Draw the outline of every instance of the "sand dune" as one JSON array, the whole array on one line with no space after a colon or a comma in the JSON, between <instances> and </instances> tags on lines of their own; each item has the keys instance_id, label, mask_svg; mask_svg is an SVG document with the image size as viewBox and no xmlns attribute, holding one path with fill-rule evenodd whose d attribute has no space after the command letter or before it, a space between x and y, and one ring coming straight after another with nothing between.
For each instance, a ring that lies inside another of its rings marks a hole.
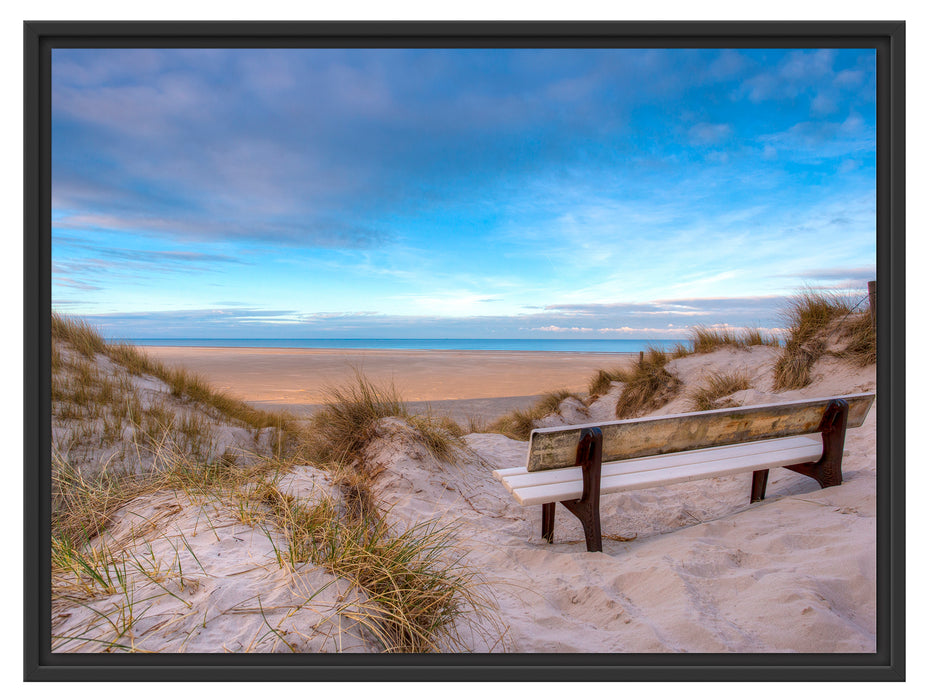
<instances>
[{"instance_id":1,"label":"sand dune","mask_svg":"<svg viewBox=\"0 0 931 700\"><path fill-rule=\"evenodd\" d=\"M390 425L384 442L371 456L384 464L379 493L392 516L403 522L435 518L459 524L472 559L494 587L503 616L510 629L509 652L870 652L875 650L875 414L860 428L847 433L843 485L822 491L814 481L786 470L773 470L765 502L749 505L750 475L720 478L604 497L602 501L603 553L586 553L579 523L559 506L553 545L539 538L540 508L520 508L488 471L525 464L526 444L498 435L471 435L466 437L476 456L453 465L438 464L414 445L403 445L403 432L392 443ZM743 366L754 371L754 388L744 394L758 403L874 390L873 370L854 370L833 359L817 365L815 383L803 390L775 394L770 391L772 348L749 350L726 350L674 360L670 366L689 386L709 372ZM682 396L656 413L669 414L689 410ZM611 403L609 398L594 407L596 415Z\"/></svg>"},{"instance_id":2,"label":"sand dune","mask_svg":"<svg viewBox=\"0 0 931 700\"><path fill-rule=\"evenodd\" d=\"M645 652L870 652L876 649L876 408L862 427L847 433L843 485L821 491L814 481L785 470L774 470L764 503L749 504L749 474L604 497L602 504L604 552L586 553L579 523L559 507L553 545L542 542L539 508L520 508L490 472L525 463L527 444L492 433L465 436L467 448L454 461L437 461L410 433L402 420L383 418L367 448L369 465L378 473L374 492L389 522L400 528L430 520L455 529L455 545L483 580L482 591L494 604L494 624L466 617L460 621L459 638L468 651L640 653ZM130 572L129 590L139 604L130 635L109 629L106 622L125 618L126 590L98 594L91 602L54 601L52 621L57 651L102 651L112 637L110 651L132 649L169 652L378 651L380 647L359 619L367 601L364 592L317 565L284 566L281 561L282 532L209 498L167 491L138 497L115 515L106 540L134 560L154 563ZM582 388L593 370L611 364L605 356L473 358L457 353L373 353L363 354L371 378L391 376L417 400L481 400L528 395L559 386ZM321 383L338 382L348 368L338 353L153 348L149 351L166 361L180 361L253 401L312 403ZM875 390L874 367L856 369L833 358L815 365L812 384L799 391L772 392L772 368L776 349L759 347L683 357L667 365L684 382L685 390L656 414L689 411L687 391L712 372L742 368L751 376L751 388L731 397L742 404L755 404ZM281 491L310 500L339 496L325 471L300 465L279 478ZM565 403L547 424L612 419L618 387L588 407Z\"/></svg>"}]
</instances>

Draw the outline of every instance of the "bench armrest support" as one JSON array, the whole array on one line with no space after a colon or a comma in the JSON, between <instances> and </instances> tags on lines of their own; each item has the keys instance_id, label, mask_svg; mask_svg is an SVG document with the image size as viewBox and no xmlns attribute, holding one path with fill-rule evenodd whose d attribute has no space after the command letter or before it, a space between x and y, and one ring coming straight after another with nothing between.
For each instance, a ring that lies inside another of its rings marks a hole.
<instances>
[{"instance_id":1,"label":"bench armrest support","mask_svg":"<svg viewBox=\"0 0 931 700\"><path fill-rule=\"evenodd\" d=\"M786 468L816 480L822 488L842 484L842 462L848 415L848 403L842 399L834 399L825 412L820 427L823 444L822 458L816 462L788 466Z\"/></svg>"},{"instance_id":2,"label":"bench armrest support","mask_svg":"<svg viewBox=\"0 0 931 700\"><path fill-rule=\"evenodd\" d=\"M602 552L602 544L600 514L600 504L603 436L599 427L583 428L578 445L575 464L582 467L583 477L583 493L580 499L561 501L563 505L579 519L583 526L588 552ZM542 535L548 542L552 542L555 517L555 503L543 504L543 520Z\"/></svg>"}]
</instances>

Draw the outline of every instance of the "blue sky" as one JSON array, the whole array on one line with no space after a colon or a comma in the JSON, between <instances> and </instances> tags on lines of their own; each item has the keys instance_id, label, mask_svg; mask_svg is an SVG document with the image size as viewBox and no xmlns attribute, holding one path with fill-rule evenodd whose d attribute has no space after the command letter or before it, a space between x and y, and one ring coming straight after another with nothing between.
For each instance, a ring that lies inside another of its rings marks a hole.
<instances>
[{"instance_id":1,"label":"blue sky","mask_svg":"<svg viewBox=\"0 0 931 700\"><path fill-rule=\"evenodd\" d=\"M803 285L857 292L875 277L875 62L873 50L54 50L52 71L53 219L53 309L86 318L112 337L277 337L682 338L693 324L778 328L780 305Z\"/></svg>"}]
</instances>

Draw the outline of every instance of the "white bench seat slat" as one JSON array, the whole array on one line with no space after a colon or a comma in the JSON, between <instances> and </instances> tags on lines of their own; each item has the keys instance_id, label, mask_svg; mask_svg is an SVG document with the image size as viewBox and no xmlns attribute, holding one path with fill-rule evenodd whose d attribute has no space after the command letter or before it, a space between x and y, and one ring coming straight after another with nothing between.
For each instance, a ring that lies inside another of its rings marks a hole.
<instances>
[{"instance_id":1,"label":"white bench seat slat","mask_svg":"<svg viewBox=\"0 0 931 700\"><path fill-rule=\"evenodd\" d=\"M502 481L507 477L518 474L524 474L528 473L526 467L514 467L512 468L507 468L493 471L493 475L500 481Z\"/></svg>"},{"instance_id":2,"label":"white bench seat slat","mask_svg":"<svg viewBox=\"0 0 931 700\"><path fill-rule=\"evenodd\" d=\"M602 467L602 480L610 476L721 460L735 457L761 455L778 450L798 447L809 448L813 442L820 450L822 443L819 435L783 438L719 447L606 463ZM528 472L525 467L496 471L497 476L512 493L516 489L532 486L582 480L582 467L574 467L536 472Z\"/></svg>"},{"instance_id":3,"label":"white bench seat slat","mask_svg":"<svg viewBox=\"0 0 931 700\"><path fill-rule=\"evenodd\" d=\"M740 456L762 454L776 450L797 447L809 447L813 441L820 447L822 443L820 435L771 439L763 441L703 449L606 463L602 464L602 478L618 474L690 464ZM509 491L523 487L578 480L582 478L582 467L575 467L533 472L528 472L527 467L516 467L493 471L494 476L506 486Z\"/></svg>"},{"instance_id":4,"label":"white bench seat slat","mask_svg":"<svg viewBox=\"0 0 931 700\"><path fill-rule=\"evenodd\" d=\"M613 474L602 472L601 493L606 494L654 487L701 479L779 467L818 460L822 452L821 440L803 437L765 441L780 444L765 451L748 452L736 450L741 445L645 458L613 463L609 466L619 467ZM552 475L558 472L576 472L576 477L568 480L550 479L519 487L511 487L511 479L523 479L523 475L505 476L501 479L522 506L540 505L557 501L577 499L582 496L581 468L571 468L526 474L534 477ZM678 460L678 464L669 464L672 459ZM710 459L707 452L715 452ZM555 477L562 479L566 474ZM789 447L787 441L793 442Z\"/></svg>"}]
</instances>

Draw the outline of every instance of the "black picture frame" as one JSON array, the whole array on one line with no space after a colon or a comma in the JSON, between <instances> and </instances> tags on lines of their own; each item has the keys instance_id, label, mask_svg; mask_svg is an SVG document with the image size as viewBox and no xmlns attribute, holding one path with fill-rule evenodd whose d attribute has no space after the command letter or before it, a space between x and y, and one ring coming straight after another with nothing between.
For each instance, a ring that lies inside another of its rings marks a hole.
<instances>
[{"instance_id":1,"label":"black picture frame","mask_svg":"<svg viewBox=\"0 0 931 700\"><path fill-rule=\"evenodd\" d=\"M897 681L905 679L905 361L905 22L146 22L24 22L24 480L24 678L28 681L126 680L439 681L645 681L649 680L860 681ZM73 47L270 47L514 47L799 48L854 47L875 49L877 88L877 304L878 352L877 379L877 651L873 654L703 654L373 655L170 655L54 654L50 652L49 474L51 422L50 395L51 228L51 49Z\"/></svg>"}]
</instances>

